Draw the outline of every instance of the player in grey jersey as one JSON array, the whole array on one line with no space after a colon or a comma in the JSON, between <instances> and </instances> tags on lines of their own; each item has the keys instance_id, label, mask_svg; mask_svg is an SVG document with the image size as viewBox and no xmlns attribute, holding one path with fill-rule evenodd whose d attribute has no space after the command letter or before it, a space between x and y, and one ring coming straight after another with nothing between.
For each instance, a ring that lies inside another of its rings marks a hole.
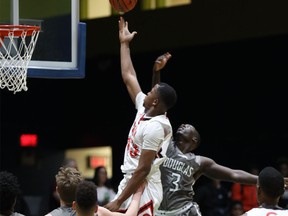
<instances>
[{"instance_id":1,"label":"player in grey jersey","mask_svg":"<svg viewBox=\"0 0 288 216\"><path fill-rule=\"evenodd\" d=\"M238 182L242 184L257 184L257 176L241 170L231 169L218 164L213 160L207 157L196 155L191 152L198 147L200 142L200 136L196 129L191 124L182 124L178 129L173 139L168 146L166 154L168 158L160 167L161 173L161 178L163 189L163 200L155 215L192 216L200 216L201 214L198 204L193 201L194 192L193 187L198 178L202 175L212 179L218 179L223 181Z\"/></svg>"},{"instance_id":2,"label":"player in grey jersey","mask_svg":"<svg viewBox=\"0 0 288 216\"><path fill-rule=\"evenodd\" d=\"M162 186L163 188L163 199L158 210L156 210L155 216L165 215L172 216L201 216L201 212L197 203L193 202L194 191L193 186L199 177L203 175L209 178L214 179L231 182L237 182L243 184L256 184L258 176L249 173L242 170L236 170L217 164L213 159L191 153L200 145L200 136L197 130L190 124L182 124L177 130L173 139L171 139L168 146L162 146L163 153L166 151L167 160L160 165ZM165 53L157 58L153 67L153 71L152 86L161 81L160 80L160 72L165 66L168 61L171 57L171 53ZM288 178L285 178L285 185L288 186Z\"/></svg>"},{"instance_id":3,"label":"player in grey jersey","mask_svg":"<svg viewBox=\"0 0 288 216\"><path fill-rule=\"evenodd\" d=\"M157 216L161 215L182 216L201 216L200 210L198 204L193 201L194 191L193 186L199 177L203 175L213 179L217 179L226 181L237 182L245 184L256 184L257 180L257 176L241 170L235 170L219 165L213 160L209 158L193 154L192 151L198 147L200 142L200 136L197 130L192 125L186 124L182 124L178 129L173 139L168 146L164 146L162 147L168 158L165 162L160 165L162 186L163 188L163 199L158 209L155 214ZM168 61L171 57L171 54L167 52L156 59L153 68L152 86L160 82L160 72L165 66Z\"/></svg>"}]
</instances>

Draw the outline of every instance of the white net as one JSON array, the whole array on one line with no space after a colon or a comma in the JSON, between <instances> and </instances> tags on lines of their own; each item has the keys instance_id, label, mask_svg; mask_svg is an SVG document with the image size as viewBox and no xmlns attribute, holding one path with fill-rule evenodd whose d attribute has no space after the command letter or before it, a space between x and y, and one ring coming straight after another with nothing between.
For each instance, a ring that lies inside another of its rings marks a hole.
<instances>
[{"instance_id":1,"label":"white net","mask_svg":"<svg viewBox=\"0 0 288 216\"><path fill-rule=\"evenodd\" d=\"M16 27L10 26L8 31L6 25L4 29L1 25L0 28L0 88L3 89L6 87L9 91L14 91L14 94L23 90L26 91L28 90L26 82L27 78L27 73L28 65L31 59L38 37L40 31L40 27L32 27L32 29L26 26L23 27L19 26Z\"/></svg>"}]
</instances>

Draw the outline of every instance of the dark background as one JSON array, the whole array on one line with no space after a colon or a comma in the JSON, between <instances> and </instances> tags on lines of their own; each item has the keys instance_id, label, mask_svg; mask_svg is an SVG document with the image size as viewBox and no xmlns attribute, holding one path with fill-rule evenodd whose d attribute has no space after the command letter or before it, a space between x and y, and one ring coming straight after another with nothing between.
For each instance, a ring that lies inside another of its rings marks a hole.
<instances>
[{"instance_id":1,"label":"dark background","mask_svg":"<svg viewBox=\"0 0 288 216\"><path fill-rule=\"evenodd\" d=\"M168 50L173 56L162 73L162 80L174 86L178 93L178 103L168 114L175 130L181 123L192 123L199 131L202 137L202 143L195 153L213 158L216 162L234 168L246 169L250 163L256 163L261 167L274 164L279 157L288 155L287 97L288 89L286 74L288 67L288 29L287 3L283 1L219 1L194 1L192 5L156 11L141 12L138 8L124 15L129 23L129 28L138 32L131 45L132 59L143 91L148 92L151 87L152 66L157 57ZM87 44L86 77L82 79L49 79L27 78L28 92L14 93L2 88L0 94L1 112L1 170L10 170L18 175L25 194L47 196L51 179L46 176L53 177L64 154L65 149L109 145L113 147L113 182L116 186L122 178L120 169L128 132L134 118L135 110L121 78L118 33L118 16L82 21L87 23ZM35 149L20 149L18 136L23 133L37 133L39 137L39 146ZM21 156L36 155L36 165L31 167L21 167ZM45 205L42 210L46 212Z\"/></svg>"}]
</instances>

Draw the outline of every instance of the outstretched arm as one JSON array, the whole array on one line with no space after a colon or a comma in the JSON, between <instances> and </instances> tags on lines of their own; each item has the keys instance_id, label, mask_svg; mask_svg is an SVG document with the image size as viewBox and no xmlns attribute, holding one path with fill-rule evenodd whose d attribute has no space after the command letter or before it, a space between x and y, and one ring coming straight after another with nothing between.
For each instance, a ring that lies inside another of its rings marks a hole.
<instances>
[{"instance_id":1,"label":"outstretched arm","mask_svg":"<svg viewBox=\"0 0 288 216\"><path fill-rule=\"evenodd\" d=\"M241 183L242 184L256 184L258 176L247 172L246 171L233 169L218 164L213 160L209 158L201 156L201 165L200 172L196 175L201 175L202 174L212 179L216 179L224 181Z\"/></svg>"},{"instance_id":2,"label":"outstretched arm","mask_svg":"<svg viewBox=\"0 0 288 216\"><path fill-rule=\"evenodd\" d=\"M124 20L125 19L121 16L118 24L119 26L119 31L120 51L121 73L123 81L134 104L135 104L135 99L137 95L141 90L140 86L138 82L137 77L131 58L130 51L130 47L129 45L132 40L137 33L136 31L130 32L128 28L128 22Z\"/></svg>"},{"instance_id":3,"label":"outstretched arm","mask_svg":"<svg viewBox=\"0 0 288 216\"><path fill-rule=\"evenodd\" d=\"M98 211L99 215L104 216L137 216L139 209L140 202L141 198L141 196L145 188L146 182L147 181L144 181L137 190L134 194L131 202L126 213L122 213L109 211L109 210L103 207L98 206Z\"/></svg>"},{"instance_id":4,"label":"outstretched arm","mask_svg":"<svg viewBox=\"0 0 288 216\"><path fill-rule=\"evenodd\" d=\"M216 179L224 181L233 182L243 184L257 184L257 182L258 176L242 170L234 169L229 168L216 163L215 161L210 158L201 156L201 165L200 170L196 173L195 178L198 179L201 175L205 175L207 177L212 179ZM288 177L284 177L284 187L288 189Z\"/></svg>"},{"instance_id":5,"label":"outstretched arm","mask_svg":"<svg viewBox=\"0 0 288 216\"><path fill-rule=\"evenodd\" d=\"M141 196L145 188L146 181L145 180L143 184L142 182L142 184L137 190L134 194L130 205L129 206L128 210L127 211L124 215L127 216L136 216L138 212L140 203Z\"/></svg>"},{"instance_id":6,"label":"outstretched arm","mask_svg":"<svg viewBox=\"0 0 288 216\"><path fill-rule=\"evenodd\" d=\"M125 200L127 200L131 195L135 193L136 189L142 184L144 179L146 178L149 173L151 169L151 166L155 158L156 152L152 150L150 150L142 149L138 165L131 178L127 183L126 187L123 190L119 197L117 198L105 205L105 208L109 209L111 211L117 211Z\"/></svg>"},{"instance_id":7,"label":"outstretched arm","mask_svg":"<svg viewBox=\"0 0 288 216\"><path fill-rule=\"evenodd\" d=\"M166 64L168 61L172 56L169 52L166 52L166 53L158 57L155 61L153 66L152 83L152 87L153 87L161 81L161 77L160 73L162 69L166 66Z\"/></svg>"}]
</instances>

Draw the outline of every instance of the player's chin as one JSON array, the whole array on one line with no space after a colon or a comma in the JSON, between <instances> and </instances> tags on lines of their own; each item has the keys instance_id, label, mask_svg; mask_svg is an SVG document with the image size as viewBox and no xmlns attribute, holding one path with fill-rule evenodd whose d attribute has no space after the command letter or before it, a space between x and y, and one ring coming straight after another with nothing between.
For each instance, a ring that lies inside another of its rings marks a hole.
<instances>
[{"instance_id":1,"label":"player's chin","mask_svg":"<svg viewBox=\"0 0 288 216\"><path fill-rule=\"evenodd\" d=\"M152 106L147 102L146 101L144 98L143 106L145 109L145 111L149 110Z\"/></svg>"},{"instance_id":2,"label":"player's chin","mask_svg":"<svg viewBox=\"0 0 288 216\"><path fill-rule=\"evenodd\" d=\"M183 133L185 129L184 125L182 125L177 129L177 133Z\"/></svg>"},{"instance_id":3,"label":"player's chin","mask_svg":"<svg viewBox=\"0 0 288 216\"><path fill-rule=\"evenodd\" d=\"M176 132L176 136L177 134L179 136L180 134L180 136L183 135L183 129L179 128Z\"/></svg>"}]
</instances>

